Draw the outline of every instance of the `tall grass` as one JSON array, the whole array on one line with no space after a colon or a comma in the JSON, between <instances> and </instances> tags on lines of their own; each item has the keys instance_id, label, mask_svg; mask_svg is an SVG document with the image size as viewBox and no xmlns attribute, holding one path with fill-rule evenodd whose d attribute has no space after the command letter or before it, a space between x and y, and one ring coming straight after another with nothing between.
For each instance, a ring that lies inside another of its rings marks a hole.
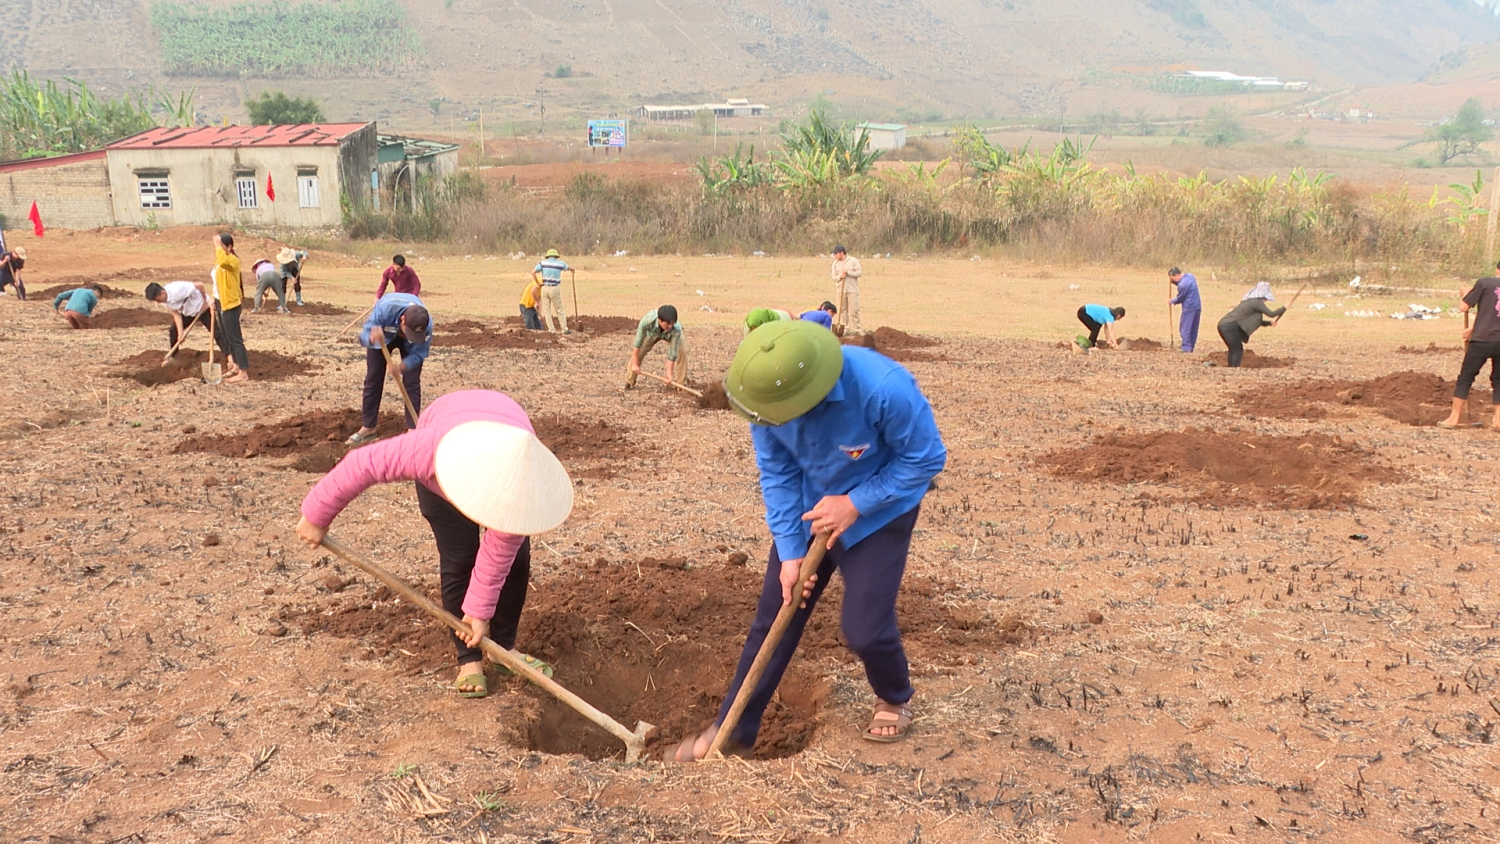
<instances>
[{"instance_id":1,"label":"tall grass","mask_svg":"<svg viewBox=\"0 0 1500 844\"><path fill-rule=\"evenodd\" d=\"M193 93L189 91L174 98L156 93L154 89L127 94L118 99L97 96L83 81L66 79L60 84L55 80L35 80L24 71L14 69L8 77L0 77L0 161L70 153L96 149L109 142L158 125L190 125L194 118Z\"/></svg>"},{"instance_id":2,"label":"tall grass","mask_svg":"<svg viewBox=\"0 0 1500 844\"><path fill-rule=\"evenodd\" d=\"M445 238L492 251L534 250L537 243L555 244L575 255L628 249L638 253L709 252L820 253L837 241L863 252L977 251L1020 258L1149 265L1191 262L1257 266L1304 266L1328 272L1353 267L1371 276L1442 271L1468 273L1482 266L1485 212L1474 199L1416 198L1404 189L1373 190L1295 170L1286 176L1214 180L1098 170L1087 162L1088 145L1070 141L1049 150L969 150L963 168L921 164L811 185L770 182L761 174L724 183L728 174L751 172L740 149L704 179L704 184L607 180L592 172L578 175L562 193L536 197L502 188L456 201L443 209Z\"/></svg>"}]
</instances>

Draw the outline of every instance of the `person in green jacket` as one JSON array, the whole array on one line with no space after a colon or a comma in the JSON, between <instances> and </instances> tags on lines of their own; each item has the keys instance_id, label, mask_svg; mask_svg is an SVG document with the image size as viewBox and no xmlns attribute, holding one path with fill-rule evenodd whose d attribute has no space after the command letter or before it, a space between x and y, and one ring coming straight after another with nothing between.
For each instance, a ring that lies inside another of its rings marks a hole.
<instances>
[{"instance_id":1,"label":"person in green jacket","mask_svg":"<svg viewBox=\"0 0 1500 844\"><path fill-rule=\"evenodd\" d=\"M1286 312L1286 308L1270 308L1265 302L1275 301L1269 282L1259 282L1247 293L1239 304L1219 321L1217 329L1228 349L1228 367L1241 367L1246 344L1254 332L1261 327L1272 325L1271 318L1279 317Z\"/></svg>"}]
</instances>

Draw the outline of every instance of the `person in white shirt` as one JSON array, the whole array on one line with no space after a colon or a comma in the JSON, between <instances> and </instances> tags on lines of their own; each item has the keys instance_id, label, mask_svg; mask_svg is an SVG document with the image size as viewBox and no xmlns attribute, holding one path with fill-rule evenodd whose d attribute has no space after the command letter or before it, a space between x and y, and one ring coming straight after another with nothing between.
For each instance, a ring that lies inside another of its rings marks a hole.
<instances>
[{"instance_id":1,"label":"person in white shirt","mask_svg":"<svg viewBox=\"0 0 1500 844\"><path fill-rule=\"evenodd\" d=\"M169 348L176 346L179 337L195 322L210 326L210 296L206 284L186 281L174 281L164 285L154 282L150 283L145 290L145 296L150 301L165 305L171 314L173 322L169 329ZM222 351L225 347L215 325L216 340Z\"/></svg>"}]
</instances>

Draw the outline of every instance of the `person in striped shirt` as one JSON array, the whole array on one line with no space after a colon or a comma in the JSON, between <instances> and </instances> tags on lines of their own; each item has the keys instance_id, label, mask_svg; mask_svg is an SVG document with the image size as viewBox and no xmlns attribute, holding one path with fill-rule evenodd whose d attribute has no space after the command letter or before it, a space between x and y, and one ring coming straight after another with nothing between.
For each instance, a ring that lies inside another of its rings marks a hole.
<instances>
[{"instance_id":1,"label":"person in striped shirt","mask_svg":"<svg viewBox=\"0 0 1500 844\"><path fill-rule=\"evenodd\" d=\"M534 267L531 277L542 284L541 310L549 332L555 332L554 319L555 314L563 334L572 334L567 324L567 316L563 308L561 289L561 275L564 270L570 273L570 280L576 284L576 272L561 259L559 251L554 248L547 251L543 260Z\"/></svg>"}]
</instances>

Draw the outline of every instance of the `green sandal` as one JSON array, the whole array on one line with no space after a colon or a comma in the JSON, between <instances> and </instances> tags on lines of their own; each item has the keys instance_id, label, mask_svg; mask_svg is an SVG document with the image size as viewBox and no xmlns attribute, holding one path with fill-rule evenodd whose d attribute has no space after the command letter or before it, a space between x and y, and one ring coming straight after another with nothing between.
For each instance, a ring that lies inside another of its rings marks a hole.
<instances>
[{"instance_id":1,"label":"green sandal","mask_svg":"<svg viewBox=\"0 0 1500 844\"><path fill-rule=\"evenodd\" d=\"M482 672L462 675L455 682L455 689L461 697L474 699L488 697L487 676ZM478 687L472 690L464 690L464 687Z\"/></svg>"},{"instance_id":2,"label":"green sandal","mask_svg":"<svg viewBox=\"0 0 1500 844\"><path fill-rule=\"evenodd\" d=\"M551 665L528 654L519 654L527 665L543 674L550 679L554 676L554 670ZM513 675L517 673L505 666L497 663L494 667L498 673Z\"/></svg>"}]
</instances>

